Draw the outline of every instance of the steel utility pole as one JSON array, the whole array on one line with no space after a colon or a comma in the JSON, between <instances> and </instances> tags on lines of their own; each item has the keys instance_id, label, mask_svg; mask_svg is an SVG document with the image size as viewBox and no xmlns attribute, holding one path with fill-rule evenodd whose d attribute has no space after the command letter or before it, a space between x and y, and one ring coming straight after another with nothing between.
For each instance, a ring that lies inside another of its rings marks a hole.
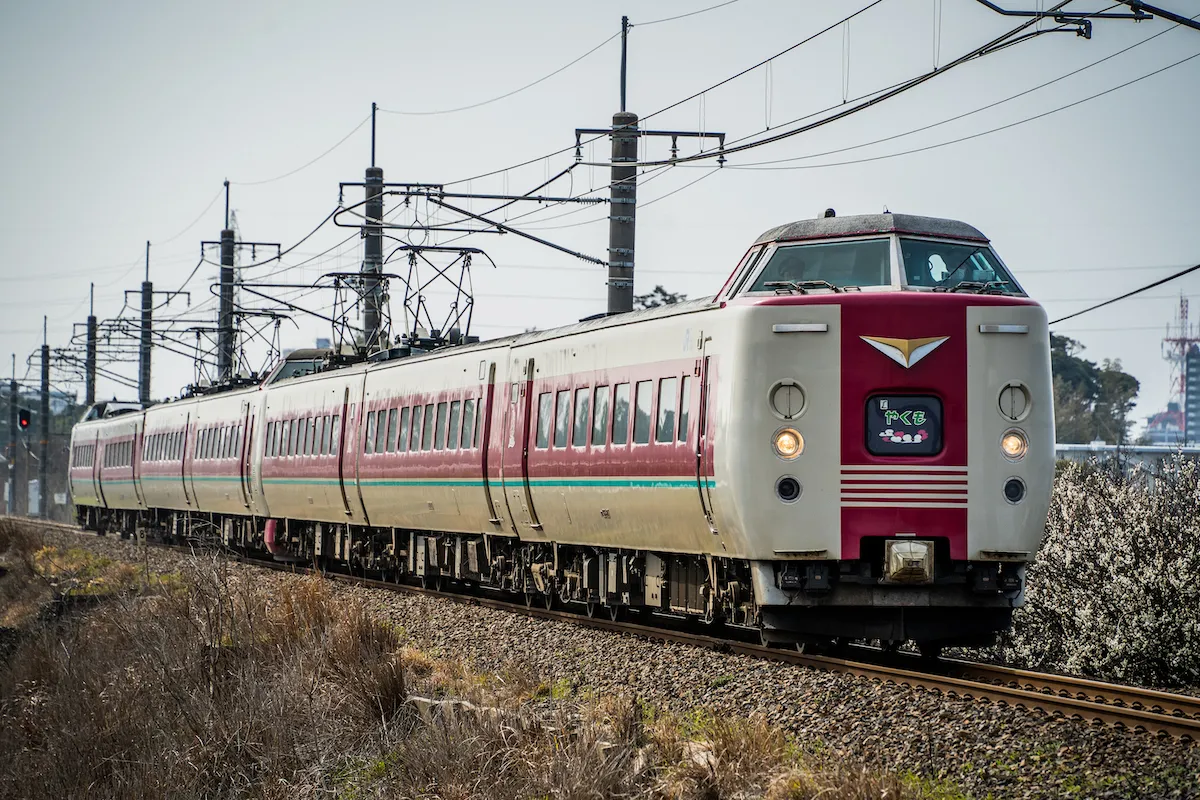
<instances>
[{"instance_id":1,"label":"steel utility pole","mask_svg":"<svg viewBox=\"0 0 1200 800\"><path fill-rule=\"evenodd\" d=\"M146 252L145 279L141 285L141 320L139 362L139 402L144 406L148 406L150 402L151 356L152 315L153 287L149 277L149 264L150 242L146 241Z\"/></svg>"},{"instance_id":2,"label":"steel utility pole","mask_svg":"<svg viewBox=\"0 0 1200 800\"><path fill-rule=\"evenodd\" d=\"M50 351L47 334L48 318L44 316L43 333L43 344L41 348L41 374L39 420L40 433L38 475L38 507L36 516L48 518L48 477L50 422L49 397L50 393Z\"/></svg>"},{"instance_id":3,"label":"steel utility pole","mask_svg":"<svg viewBox=\"0 0 1200 800\"><path fill-rule=\"evenodd\" d=\"M613 116L611 129L576 129L576 157L579 161L582 135L611 135L611 168L609 228L607 313L611 315L631 311L633 307L636 232L638 145L641 137L669 136L672 140L672 157L677 154L679 137L717 138L724 147L724 133L693 131L669 131L639 130L637 114L627 110L627 40L630 24L627 16L623 16L620 74L620 110ZM722 156L717 164L725 163Z\"/></svg>"},{"instance_id":4,"label":"steel utility pole","mask_svg":"<svg viewBox=\"0 0 1200 800\"><path fill-rule=\"evenodd\" d=\"M12 356L12 378L10 383L9 432L6 457L7 461L8 488L7 509L8 514L14 514L16 509L16 471L18 419L19 386L16 377L16 361L15 354Z\"/></svg>"},{"instance_id":5,"label":"steel utility pole","mask_svg":"<svg viewBox=\"0 0 1200 800\"><path fill-rule=\"evenodd\" d=\"M97 320L94 314L94 283L91 283L89 291L89 315L87 319L86 332L85 378L86 382L86 405L89 407L95 403L97 359Z\"/></svg>"},{"instance_id":6,"label":"steel utility pole","mask_svg":"<svg viewBox=\"0 0 1200 800\"><path fill-rule=\"evenodd\" d=\"M364 258L361 272L363 279L363 310L364 346L367 353L387 347L389 332L383 329L383 306L381 273L383 264L382 241L384 174L382 168L375 166L376 119L377 105L372 102L371 141L371 165L365 170L365 209L366 223L363 227L364 245Z\"/></svg>"},{"instance_id":7,"label":"steel utility pole","mask_svg":"<svg viewBox=\"0 0 1200 800\"><path fill-rule=\"evenodd\" d=\"M234 335L233 304L234 272L235 249L234 232L230 227L229 202L229 180L224 181L225 194L225 223L220 235L219 311L218 326L217 372L219 382L229 382L233 377L235 348Z\"/></svg>"}]
</instances>

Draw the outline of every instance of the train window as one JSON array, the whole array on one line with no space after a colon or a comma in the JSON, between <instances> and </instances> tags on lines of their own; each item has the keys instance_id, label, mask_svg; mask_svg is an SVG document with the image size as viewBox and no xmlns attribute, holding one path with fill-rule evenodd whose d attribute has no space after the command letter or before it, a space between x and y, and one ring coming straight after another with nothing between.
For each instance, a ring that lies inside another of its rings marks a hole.
<instances>
[{"instance_id":1,"label":"train window","mask_svg":"<svg viewBox=\"0 0 1200 800\"><path fill-rule=\"evenodd\" d=\"M904 277L907 286L926 287L942 290L953 289L963 283L973 284L971 288L1008 294L1024 294L1000 263L995 253L986 245L974 245L962 242L951 243L907 238L900 238Z\"/></svg>"},{"instance_id":2,"label":"train window","mask_svg":"<svg viewBox=\"0 0 1200 800\"><path fill-rule=\"evenodd\" d=\"M224 426L222 431L221 442L221 458L229 458L232 454L232 443L233 433L232 426Z\"/></svg>"},{"instance_id":3,"label":"train window","mask_svg":"<svg viewBox=\"0 0 1200 800\"><path fill-rule=\"evenodd\" d=\"M557 392L554 443L555 447L565 447L567 443L570 417L570 390L561 390Z\"/></svg>"},{"instance_id":4,"label":"train window","mask_svg":"<svg viewBox=\"0 0 1200 800\"><path fill-rule=\"evenodd\" d=\"M421 424L422 406L418 405L413 407L412 418L412 426L409 449L412 453L420 450Z\"/></svg>"},{"instance_id":5,"label":"train window","mask_svg":"<svg viewBox=\"0 0 1200 800\"><path fill-rule=\"evenodd\" d=\"M609 411L609 404L610 388L606 386L597 386L594 390L592 433L592 446L603 446L606 442Z\"/></svg>"},{"instance_id":6,"label":"train window","mask_svg":"<svg viewBox=\"0 0 1200 800\"><path fill-rule=\"evenodd\" d=\"M765 248L759 248L755 252L748 254L746 260L748 263L741 272L740 277L737 282L729 293L731 296L740 292L745 283L753 272L755 267Z\"/></svg>"},{"instance_id":7,"label":"train window","mask_svg":"<svg viewBox=\"0 0 1200 800\"><path fill-rule=\"evenodd\" d=\"M549 447L552 411L552 393L547 392L539 395L539 403L537 427L536 442L536 448L545 448Z\"/></svg>"},{"instance_id":8,"label":"train window","mask_svg":"<svg viewBox=\"0 0 1200 800\"><path fill-rule=\"evenodd\" d=\"M293 421L284 419L282 422L281 433L280 456L286 457L292 454L292 443L294 440L294 436L292 432L294 425Z\"/></svg>"},{"instance_id":9,"label":"train window","mask_svg":"<svg viewBox=\"0 0 1200 800\"><path fill-rule=\"evenodd\" d=\"M476 407L474 398L464 400L463 413L463 422L462 426L463 430L461 445L463 449L471 449L474 445L473 436L474 432Z\"/></svg>"},{"instance_id":10,"label":"train window","mask_svg":"<svg viewBox=\"0 0 1200 800\"><path fill-rule=\"evenodd\" d=\"M644 444L649 442L651 425L653 381L638 381L636 385L634 416L634 435L633 440L635 444Z\"/></svg>"},{"instance_id":11,"label":"train window","mask_svg":"<svg viewBox=\"0 0 1200 800\"><path fill-rule=\"evenodd\" d=\"M434 432L433 423L435 407L431 404L424 406L423 417L423 426L421 444L421 448L424 452L430 450L433 443L433 434Z\"/></svg>"},{"instance_id":12,"label":"train window","mask_svg":"<svg viewBox=\"0 0 1200 800\"><path fill-rule=\"evenodd\" d=\"M384 453L386 448L387 424L387 409L382 409L377 412L377 417L375 443L375 453Z\"/></svg>"},{"instance_id":13,"label":"train window","mask_svg":"<svg viewBox=\"0 0 1200 800\"><path fill-rule=\"evenodd\" d=\"M445 448L446 434L446 428L448 404L445 402L437 403L436 412L436 422L434 446L434 450L441 450Z\"/></svg>"},{"instance_id":14,"label":"train window","mask_svg":"<svg viewBox=\"0 0 1200 800\"><path fill-rule=\"evenodd\" d=\"M390 453L396 451L398 412L397 407L388 410L386 437L386 451Z\"/></svg>"},{"instance_id":15,"label":"train window","mask_svg":"<svg viewBox=\"0 0 1200 800\"><path fill-rule=\"evenodd\" d=\"M681 396L679 410L679 423L677 441L683 442L688 439L690 400L690 393L692 380L691 376L684 376L682 379Z\"/></svg>"},{"instance_id":16,"label":"train window","mask_svg":"<svg viewBox=\"0 0 1200 800\"><path fill-rule=\"evenodd\" d=\"M335 415L332 417L331 428L331 453L337 453L340 446L340 435L341 431L340 424L340 415Z\"/></svg>"},{"instance_id":17,"label":"train window","mask_svg":"<svg viewBox=\"0 0 1200 800\"><path fill-rule=\"evenodd\" d=\"M659 383L658 408L658 414L655 438L657 442L670 442L674 440L676 429L677 379L673 377L661 379Z\"/></svg>"},{"instance_id":18,"label":"train window","mask_svg":"<svg viewBox=\"0 0 1200 800\"><path fill-rule=\"evenodd\" d=\"M630 392L630 386L627 382L615 385L612 436L612 444L617 445L625 445L629 442Z\"/></svg>"},{"instance_id":19,"label":"train window","mask_svg":"<svg viewBox=\"0 0 1200 800\"><path fill-rule=\"evenodd\" d=\"M405 407L401 409L400 418L400 425L398 443L397 448L398 452L406 452L408 449L408 443L410 434L411 408Z\"/></svg>"},{"instance_id":20,"label":"train window","mask_svg":"<svg viewBox=\"0 0 1200 800\"><path fill-rule=\"evenodd\" d=\"M572 434L572 447L583 447L587 445L590 404L590 388L579 388L575 390L574 413L574 422Z\"/></svg>"},{"instance_id":21,"label":"train window","mask_svg":"<svg viewBox=\"0 0 1200 800\"><path fill-rule=\"evenodd\" d=\"M477 412L475 418L475 426L473 430L473 447L480 441L480 430L482 423L482 419L483 415L481 407L477 405Z\"/></svg>"},{"instance_id":22,"label":"train window","mask_svg":"<svg viewBox=\"0 0 1200 800\"><path fill-rule=\"evenodd\" d=\"M274 457L275 427L275 422L268 422L266 428L264 447L264 457Z\"/></svg>"},{"instance_id":23,"label":"train window","mask_svg":"<svg viewBox=\"0 0 1200 800\"><path fill-rule=\"evenodd\" d=\"M785 290L792 284L814 281L823 281L835 287L891 285L890 255L892 247L888 238L850 241L806 244L780 247L775 251L750 288L750 292Z\"/></svg>"},{"instance_id":24,"label":"train window","mask_svg":"<svg viewBox=\"0 0 1200 800\"><path fill-rule=\"evenodd\" d=\"M459 436L461 417L461 401L455 400L450 405L447 449L454 450L458 448L459 444Z\"/></svg>"},{"instance_id":25,"label":"train window","mask_svg":"<svg viewBox=\"0 0 1200 800\"><path fill-rule=\"evenodd\" d=\"M332 427L329 415L323 415L321 419L320 429L321 453L327 455L332 452L330 444Z\"/></svg>"},{"instance_id":26,"label":"train window","mask_svg":"<svg viewBox=\"0 0 1200 800\"><path fill-rule=\"evenodd\" d=\"M368 412L366 416L366 429L364 445L364 453L370 454L374 452L376 425L376 412Z\"/></svg>"},{"instance_id":27,"label":"train window","mask_svg":"<svg viewBox=\"0 0 1200 800\"><path fill-rule=\"evenodd\" d=\"M325 426L325 418L322 416L315 416L312 421L312 453L315 455L323 455L325 442L324 436Z\"/></svg>"}]
</instances>

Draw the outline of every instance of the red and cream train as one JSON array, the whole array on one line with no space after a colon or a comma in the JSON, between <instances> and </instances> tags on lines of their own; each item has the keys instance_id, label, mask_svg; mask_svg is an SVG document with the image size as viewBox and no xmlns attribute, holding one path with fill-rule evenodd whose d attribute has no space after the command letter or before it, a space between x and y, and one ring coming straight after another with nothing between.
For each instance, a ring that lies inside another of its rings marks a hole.
<instances>
[{"instance_id":1,"label":"red and cream train","mask_svg":"<svg viewBox=\"0 0 1200 800\"><path fill-rule=\"evenodd\" d=\"M98 405L74 428L71 488L81 523L96 530L142 531L173 537L211 535L232 546L431 583L461 581L525 595L527 601L585 604L589 612L651 611L759 628L769 642L872 638L928 645L976 641L1006 627L1023 596L1025 567L1039 544L1049 503L1054 443L1047 317L1026 295L976 228L949 220L886 214L806 220L773 229L757 239L717 296L508 338L341 366L325 351L295 351L261 385L201 395L125 412Z\"/></svg>"}]
</instances>

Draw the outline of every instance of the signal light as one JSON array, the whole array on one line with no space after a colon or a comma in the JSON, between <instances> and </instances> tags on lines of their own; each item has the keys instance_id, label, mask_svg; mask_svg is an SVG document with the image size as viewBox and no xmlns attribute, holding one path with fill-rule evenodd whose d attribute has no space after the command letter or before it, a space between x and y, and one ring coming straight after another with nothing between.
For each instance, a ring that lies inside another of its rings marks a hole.
<instances>
[{"instance_id":1,"label":"signal light","mask_svg":"<svg viewBox=\"0 0 1200 800\"><path fill-rule=\"evenodd\" d=\"M29 428L31 424L31 412L26 409L18 409L18 422L19 428L23 430Z\"/></svg>"}]
</instances>

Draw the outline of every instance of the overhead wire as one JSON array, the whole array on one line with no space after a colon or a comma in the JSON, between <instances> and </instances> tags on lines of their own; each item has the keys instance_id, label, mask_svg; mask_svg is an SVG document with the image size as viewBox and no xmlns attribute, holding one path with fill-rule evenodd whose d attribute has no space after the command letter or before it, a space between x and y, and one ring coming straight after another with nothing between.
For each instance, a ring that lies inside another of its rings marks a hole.
<instances>
[{"instance_id":1,"label":"overhead wire","mask_svg":"<svg viewBox=\"0 0 1200 800\"><path fill-rule=\"evenodd\" d=\"M642 121L652 118L724 85L806 44L836 28L843 23L864 13L885 0L873 0L860 9L768 58L731 76L685 98L642 117ZM450 186L490 177L523 167L574 150L577 145L571 145L509 166L443 184L445 186ZM584 145L603 138L606 134L601 134L584 140L578 144Z\"/></svg>"},{"instance_id":2,"label":"overhead wire","mask_svg":"<svg viewBox=\"0 0 1200 800\"><path fill-rule=\"evenodd\" d=\"M1116 297L1109 299L1068 315L1059 318L1050 322L1049 325L1055 325L1132 297L1192 273L1200 270L1200 264L1196 264L1153 282Z\"/></svg>"},{"instance_id":3,"label":"overhead wire","mask_svg":"<svg viewBox=\"0 0 1200 800\"><path fill-rule=\"evenodd\" d=\"M740 2L740 0L724 0L726 1L708 7L677 15L644 22L630 24L630 27L646 27L662 23L674 21L702 14Z\"/></svg>"},{"instance_id":4,"label":"overhead wire","mask_svg":"<svg viewBox=\"0 0 1200 800\"><path fill-rule=\"evenodd\" d=\"M266 179L254 181L230 181L231 185L246 186L257 186L275 182L287 178L304 170L321 160L336 150L349 139L371 119L371 115L369 114L336 143L316 157L301 166L280 175Z\"/></svg>"},{"instance_id":5,"label":"overhead wire","mask_svg":"<svg viewBox=\"0 0 1200 800\"><path fill-rule=\"evenodd\" d=\"M711 151L660 161L644 161L625 166L650 167L665 164L683 164L715 158L724 158L732 154L757 148L799 135L867 110L913 89L963 64L984 56L1005 45L1006 41L1034 23L1030 20L1022 23L1004 34L963 54L940 69L927 71L871 98L800 127L733 146L727 146ZM1021 39L1025 41L1034 36L1052 32L1048 30L1035 33Z\"/></svg>"},{"instance_id":6,"label":"overhead wire","mask_svg":"<svg viewBox=\"0 0 1200 800\"><path fill-rule=\"evenodd\" d=\"M411 111L388 109L380 107L378 110L388 114L408 116L429 116L456 113L485 106L513 96L536 86L554 77L590 56L621 35L617 32L589 50L563 66L540 78L519 88L483 101L455 108L421 111Z\"/></svg>"}]
</instances>

